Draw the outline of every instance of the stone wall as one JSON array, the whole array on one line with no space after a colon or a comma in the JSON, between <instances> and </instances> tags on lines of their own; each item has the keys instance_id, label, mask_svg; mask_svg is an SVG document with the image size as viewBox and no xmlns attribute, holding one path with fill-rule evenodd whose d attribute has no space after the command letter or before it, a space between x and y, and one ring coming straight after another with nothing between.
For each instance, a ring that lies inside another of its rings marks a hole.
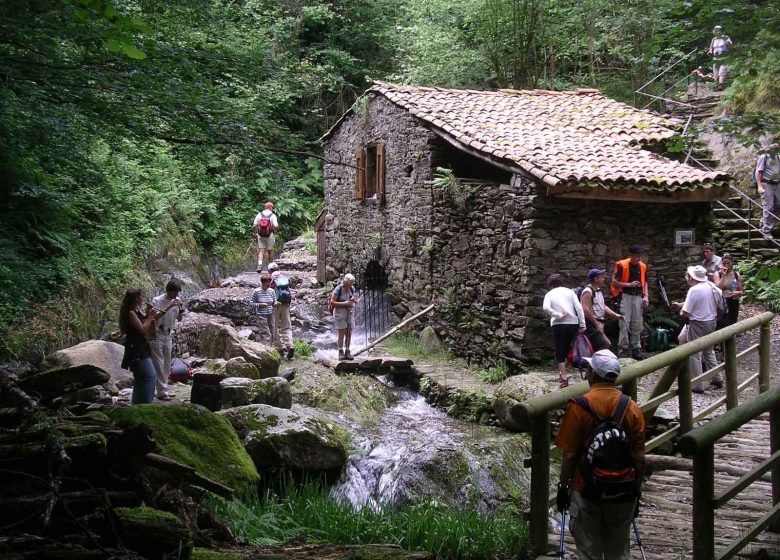
<instances>
[{"instance_id":1,"label":"stone wall","mask_svg":"<svg viewBox=\"0 0 780 560\"><path fill-rule=\"evenodd\" d=\"M642 243L649 247L648 260L651 301L657 301L656 274L666 275L671 297L681 298L685 291L684 268L698 261L698 247L678 248L673 245L675 228L695 228L697 241L706 238L709 204L658 204L551 198L538 191L534 183L512 177L450 146L405 111L378 95L358 106L326 142L325 158L354 164L355 148L380 139L385 143L386 198L383 205L375 200L355 201L355 168L327 163L324 168L326 202L328 206L327 251L329 277L334 278L346 272L361 273L372 259L383 265L391 283L387 291L398 319L436 300L438 305L432 323L455 353L483 362L549 357L548 322L541 309L548 274L561 272L572 286L583 283L589 267L611 268L615 260L626 256L628 243ZM473 178L448 184L432 181L436 166L452 168L457 175Z\"/></svg>"},{"instance_id":2,"label":"stone wall","mask_svg":"<svg viewBox=\"0 0 780 560\"><path fill-rule=\"evenodd\" d=\"M431 160L431 146L437 137L406 111L399 108L382 96L373 95L364 103L359 103L354 112L333 134L325 146L325 157L330 160L341 161L354 165L356 147L380 140L385 143L385 203L375 200L355 200L355 167L332 164L324 164L325 197L329 213L327 228L327 265L329 279L347 272L361 274L372 259L383 266L389 277L391 298L401 316L409 310L402 300L409 300L408 293L419 296L419 301L428 300L426 292L430 290L430 259L425 247L432 245L432 240L426 232L430 230L432 190L430 183L433 175Z\"/></svg>"}]
</instances>

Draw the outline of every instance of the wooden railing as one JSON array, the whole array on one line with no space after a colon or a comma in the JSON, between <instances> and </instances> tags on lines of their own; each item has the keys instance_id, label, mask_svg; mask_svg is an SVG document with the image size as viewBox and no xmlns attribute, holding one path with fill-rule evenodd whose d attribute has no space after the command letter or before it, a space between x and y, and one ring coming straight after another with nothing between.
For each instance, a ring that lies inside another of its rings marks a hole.
<instances>
[{"instance_id":1,"label":"wooden railing","mask_svg":"<svg viewBox=\"0 0 780 560\"><path fill-rule=\"evenodd\" d=\"M780 386L777 386L684 435L678 442L678 448L684 456L693 456L693 560L726 560L733 557L768 526L772 532L780 532ZM715 496L714 480L714 445L722 438L765 412L769 412L770 434L769 432L770 456L720 494ZM735 541L719 554L715 556L715 510L723 506L768 471L771 471L772 491L772 508L766 513Z\"/></svg>"},{"instance_id":2,"label":"wooden railing","mask_svg":"<svg viewBox=\"0 0 780 560\"><path fill-rule=\"evenodd\" d=\"M693 429L694 423L706 417L725 403L728 409L737 408L739 394L757 379L760 393L767 392L770 382L770 335L769 324L774 317L773 313L765 312L678 347L625 367L617 380L624 393L637 400L637 380L664 368L664 373L645 401L639 404L646 417L650 418L658 407L665 402L677 398L680 416L678 424L645 443L647 452L671 439L684 435ZM547 547L548 531L548 509L555 499L550 496L551 412L564 407L570 399L589 391L588 382L580 382L561 390L519 403L513 412L513 420L532 436L530 522L530 545L534 552L544 553ZM697 415L693 414L691 386L702 382L718 372L724 372L726 394L713 402ZM725 344L724 363L692 379L690 375L689 358L696 353L721 343ZM756 352L759 356L758 371L739 383L737 377L737 365ZM740 352L736 353L736 336L760 328L759 342ZM671 388L676 379L677 387Z\"/></svg>"}]
</instances>

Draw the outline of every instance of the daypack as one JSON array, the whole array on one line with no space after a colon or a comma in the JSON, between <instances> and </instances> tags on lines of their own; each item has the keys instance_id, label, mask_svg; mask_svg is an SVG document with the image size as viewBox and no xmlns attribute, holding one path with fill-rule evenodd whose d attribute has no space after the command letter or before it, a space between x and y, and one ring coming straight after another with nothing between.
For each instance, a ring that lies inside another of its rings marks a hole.
<instances>
[{"instance_id":1,"label":"daypack","mask_svg":"<svg viewBox=\"0 0 780 560\"><path fill-rule=\"evenodd\" d=\"M257 234L261 237L267 238L273 233L274 227L271 218L273 214L269 216L261 213L260 219L257 224L256 227Z\"/></svg>"},{"instance_id":2,"label":"daypack","mask_svg":"<svg viewBox=\"0 0 780 560\"><path fill-rule=\"evenodd\" d=\"M585 286L579 286L573 289L573 291L577 298L577 299L581 301L581 297L584 290Z\"/></svg>"},{"instance_id":3,"label":"daypack","mask_svg":"<svg viewBox=\"0 0 780 560\"><path fill-rule=\"evenodd\" d=\"M286 305L290 305L292 298L292 296L288 278L284 276L278 276L274 281L275 284L274 289L276 294L276 298L281 304Z\"/></svg>"},{"instance_id":4,"label":"daypack","mask_svg":"<svg viewBox=\"0 0 780 560\"><path fill-rule=\"evenodd\" d=\"M584 333L580 333L575 338L569 350L568 359L572 366L578 369L583 369L588 366L584 358L590 358L593 353L593 348L588 338Z\"/></svg>"},{"instance_id":5,"label":"daypack","mask_svg":"<svg viewBox=\"0 0 780 560\"><path fill-rule=\"evenodd\" d=\"M180 358L177 357L172 359L170 369L169 380L175 382L183 382L189 380L192 376L191 367Z\"/></svg>"},{"instance_id":6,"label":"daypack","mask_svg":"<svg viewBox=\"0 0 780 560\"><path fill-rule=\"evenodd\" d=\"M717 317L718 320L725 318L728 313L728 307L727 302L720 289L710 282L710 285L713 295L715 301Z\"/></svg>"},{"instance_id":7,"label":"daypack","mask_svg":"<svg viewBox=\"0 0 780 560\"><path fill-rule=\"evenodd\" d=\"M580 473L584 482L583 497L591 501L608 502L618 502L629 501L637 497L636 472L632 446L622 425L630 399L628 395L621 395L611 417L601 417L592 410L588 401L582 395L571 399L592 415L596 422L596 427L582 457L580 465Z\"/></svg>"}]
</instances>

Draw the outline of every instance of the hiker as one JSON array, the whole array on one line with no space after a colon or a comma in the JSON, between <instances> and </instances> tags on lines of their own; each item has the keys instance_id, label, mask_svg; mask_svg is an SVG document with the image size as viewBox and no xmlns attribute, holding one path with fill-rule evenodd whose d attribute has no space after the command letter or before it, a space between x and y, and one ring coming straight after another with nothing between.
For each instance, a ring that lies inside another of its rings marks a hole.
<instances>
[{"instance_id":1,"label":"hiker","mask_svg":"<svg viewBox=\"0 0 780 560\"><path fill-rule=\"evenodd\" d=\"M708 279L712 280L714 276L721 268L721 257L715 254L713 245L710 243L704 243L702 247L702 253L703 259L701 264L706 270Z\"/></svg>"},{"instance_id":2,"label":"hiker","mask_svg":"<svg viewBox=\"0 0 780 560\"><path fill-rule=\"evenodd\" d=\"M278 350L281 356L289 360L293 360L294 352L290 312L290 307L292 300L292 296L289 278L281 274L278 264L273 262L268 264L268 270L271 275L271 288L274 289L276 301L274 309L274 317L272 339L274 348Z\"/></svg>"},{"instance_id":3,"label":"hiker","mask_svg":"<svg viewBox=\"0 0 780 560\"><path fill-rule=\"evenodd\" d=\"M124 354L121 364L122 369L129 369L133 374L134 381L131 404L147 404L152 402L154 398L156 371L151 356L150 346L147 340L147 334L154 324L155 319L161 316L148 302L141 312L141 308L144 304L141 289L133 288L126 291L120 307L119 318L119 329L125 336Z\"/></svg>"},{"instance_id":4,"label":"hiker","mask_svg":"<svg viewBox=\"0 0 780 560\"><path fill-rule=\"evenodd\" d=\"M260 342L267 346L271 346L273 341L274 321L274 311L276 299L275 292L271 285L271 276L266 273L261 273L260 279L261 283L260 287L253 290L250 300L253 309L257 316L258 336Z\"/></svg>"},{"instance_id":5,"label":"hiker","mask_svg":"<svg viewBox=\"0 0 780 560\"><path fill-rule=\"evenodd\" d=\"M569 401L555 439L555 445L563 450L563 456L556 500L559 511L570 510L569 527L575 542L578 557L583 560L627 560L629 556L629 533L632 520L638 515L638 505L645 465L645 423L641 409L628 395L623 395L615 383L620 371L619 360L610 350L600 350L590 358L585 358L588 364L586 375L591 389L583 395ZM598 421L596 417L606 419L617 417L613 425Z\"/></svg>"},{"instance_id":6,"label":"hiker","mask_svg":"<svg viewBox=\"0 0 780 560\"><path fill-rule=\"evenodd\" d=\"M687 267L686 280L690 287L688 291L684 302L672 302L673 306L681 307L680 316L687 321L686 336L689 343L715 331L717 324L717 299L721 294L720 288L708 281L706 271L701 265ZM692 379L713 368L717 365L714 349L711 347L690 356L690 375ZM712 386L719 389L723 387L723 378L718 372L710 382ZM699 382L693 386L692 391L699 394L704 393L704 386Z\"/></svg>"},{"instance_id":7,"label":"hiker","mask_svg":"<svg viewBox=\"0 0 780 560\"><path fill-rule=\"evenodd\" d=\"M727 304L728 311L724 321L720 328L728 326L737 322L740 308L740 297L743 291L743 285L741 276L738 271L734 268L734 262L733 258L729 253L725 253L722 257L722 266L720 271L716 273L713 282L717 287L721 289Z\"/></svg>"},{"instance_id":8,"label":"hiker","mask_svg":"<svg viewBox=\"0 0 780 560\"><path fill-rule=\"evenodd\" d=\"M152 306L163 314L156 321L155 337L150 341L151 354L156 371L156 393L159 400L171 400L176 396L169 392L168 380L171 365L172 341L171 332L176 322L181 320L183 315L183 303L177 298L181 290L181 286L174 278L167 283L165 293L152 299Z\"/></svg>"},{"instance_id":9,"label":"hiker","mask_svg":"<svg viewBox=\"0 0 780 560\"><path fill-rule=\"evenodd\" d=\"M275 206L270 202L266 202L262 211L258 213L254 219L253 224L252 231L258 242L258 272L262 271L263 262L266 251L268 256L268 263L273 262L273 249L275 241L274 231L278 228L278 220L276 215L273 210Z\"/></svg>"},{"instance_id":10,"label":"hiker","mask_svg":"<svg viewBox=\"0 0 780 560\"><path fill-rule=\"evenodd\" d=\"M548 278L547 283L549 290L545 295L543 303L543 311L551 317L550 322L556 362L558 367L559 379L559 386L563 388L569 385L566 367L566 363L568 351L577 335L586 329L585 318L581 304L575 292L568 288L563 286L563 281L560 274L551 274Z\"/></svg>"},{"instance_id":11,"label":"hiker","mask_svg":"<svg viewBox=\"0 0 780 560\"><path fill-rule=\"evenodd\" d=\"M605 278L606 269L591 269L588 273L588 284L583 288L580 298L586 324L586 335L590 341L594 351L610 348L611 342L604 332L604 326L607 315L622 320L623 316L606 306L602 290Z\"/></svg>"},{"instance_id":12,"label":"hiker","mask_svg":"<svg viewBox=\"0 0 780 560\"><path fill-rule=\"evenodd\" d=\"M769 239L773 239L772 231L775 219L772 214L774 209L780 204L780 153L773 155L767 153L760 156L757 161L754 175L757 188L760 195L763 212L761 223L761 230L763 235ZM780 144L776 143L770 146L769 150L776 150L780 149Z\"/></svg>"},{"instance_id":13,"label":"hiker","mask_svg":"<svg viewBox=\"0 0 780 560\"><path fill-rule=\"evenodd\" d=\"M352 330L354 327L354 308L357 301L357 295L354 286L355 279L354 275L348 273L344 275L341 283L332 291L329 297L329 309L332 310L338 335L338 360L352 360L353 358L350 349Z\"/></svg>"},{"instance_id":14,"label":"hiker","mask_svg":"<svg viewBox=\"0 0 780 560\"><path fill-rule=\"evenodd\" d=\"M732 41L730 37L722 33L722 26L716 25L713 30L713 35L707 53L708 55L713 57L713 78L716 82L716 91L722 91L724 88L725 79L728 68L724 63L724 56L726 52L732 45Z\"/></svg>"},{"instance_id":15,"label":"hiker","mask_svg":"<svg viewBox=\"0 0 780 560\"><path fill-rule=\"evenodd\" d=\"M647 278L647 265L640 259L645 250L641 245L632 243L629 247L630 257L615 262L610 287L611 294L615 298L620 298L620 314L625 317L620 323L620 332L618 344L619 353L627 354L629 344L631 348L631 356L638 360L645 359L641 347L641 334L644 322L643 317L644 310L649 304L649 298Z\"/></svg>"}]
</instances>

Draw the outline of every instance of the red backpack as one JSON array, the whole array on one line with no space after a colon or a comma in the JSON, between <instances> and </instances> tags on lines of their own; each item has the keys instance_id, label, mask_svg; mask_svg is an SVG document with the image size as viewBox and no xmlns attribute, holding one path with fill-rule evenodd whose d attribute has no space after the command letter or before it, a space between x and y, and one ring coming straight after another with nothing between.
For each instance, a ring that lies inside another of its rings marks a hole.
<instances>
[{"instance_id":1,"label":"red backpack","mask_svg":"<svg viewBox=\"0 0 780 560\"><path fill-rule=\"evenodd\" d=\"M274 227L271 218L274 215L267 216L262 213L260 219L256 226L256 230L258 235L265 238L270 236L274 232Z\"/></svg>"}]
</instances>

